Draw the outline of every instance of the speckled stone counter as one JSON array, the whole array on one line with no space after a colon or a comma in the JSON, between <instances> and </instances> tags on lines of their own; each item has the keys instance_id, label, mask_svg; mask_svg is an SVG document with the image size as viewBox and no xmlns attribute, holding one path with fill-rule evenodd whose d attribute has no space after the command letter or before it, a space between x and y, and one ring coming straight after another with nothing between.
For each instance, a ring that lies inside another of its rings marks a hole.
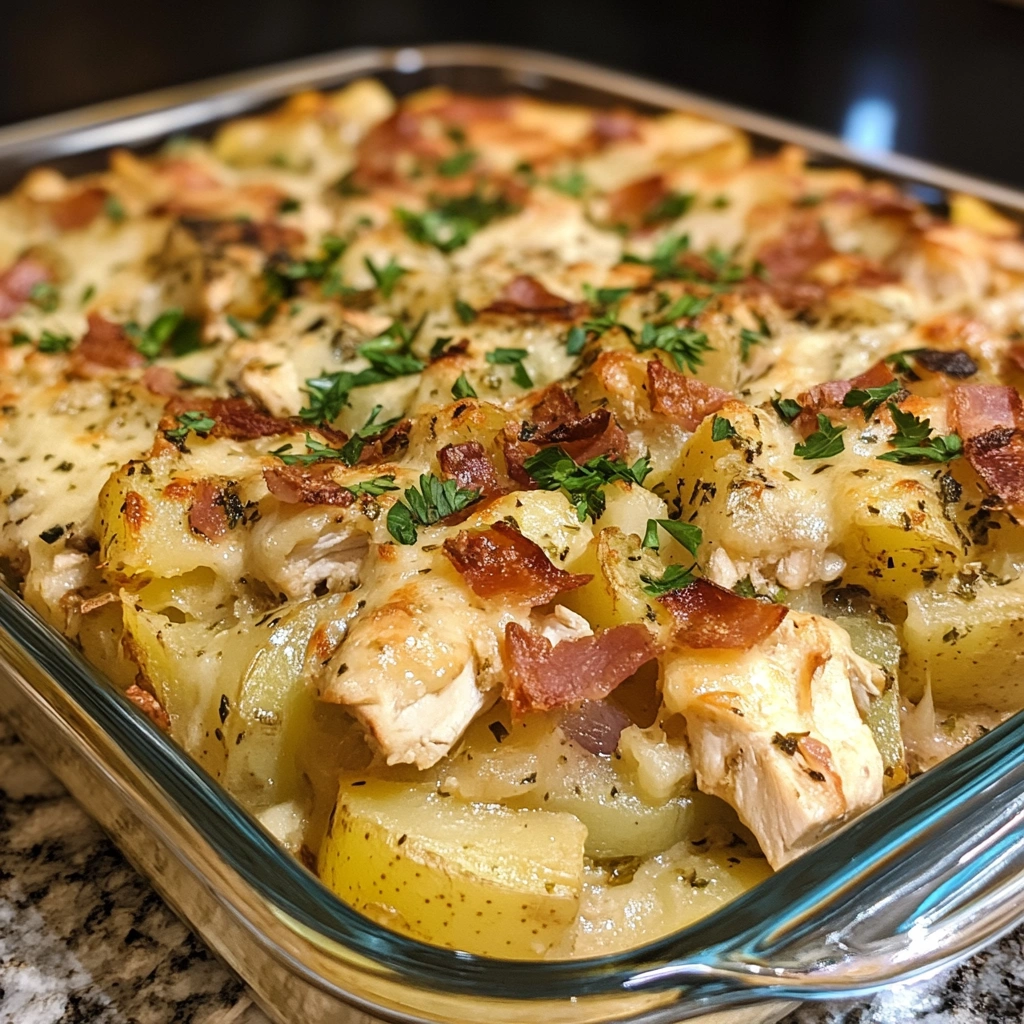
<instances>
[{"instance_id":1,"label":"speckled stone counter","mask_svg":"<svg viewBox=\"0 0 1024 1024\"><path fill-rule=\"evenodd\" d=\"M0 719L0 1024L269 1024L250 999L243 984L221 965L168 909ZM832 1004L806 1008L787 1017L787 1024L1021 1024L1024 1020L1024 929L963 965L927 982L895 988L868 1003Z\"/></svg>"}]
</instances>

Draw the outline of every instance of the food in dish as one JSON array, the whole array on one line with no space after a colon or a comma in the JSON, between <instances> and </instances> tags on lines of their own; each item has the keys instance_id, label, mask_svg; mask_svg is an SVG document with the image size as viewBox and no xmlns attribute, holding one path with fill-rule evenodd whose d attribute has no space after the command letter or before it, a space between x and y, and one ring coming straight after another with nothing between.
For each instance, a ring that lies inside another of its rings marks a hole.
<instances>
[{"instance_id":1,"label":"food in dish","mask_svg":"<svg viewBox=\"0 0 1024 1024\"><path fill-rule=\"evenodd\" d=\"M225 124L209 142L175 138L150 157L116 151L107 170L73 180L40 168L0 203L0 352L5 372L0 473L3 568L22 595L342 897L376 920L428 941L501 957L579 956L625 948L673 931L726 902L1024 703L1015 668L1022 649L1024 451L1019 390L1024 369L1024 254L1015 223L974 198L954 196L946 219L891 187L846 169L816 167L796 148L758 155L738 130L679 112L653 116L431 90L398 102L367 80L333 94L301 94L273 113Z\"/></svg>"}]
</instances>

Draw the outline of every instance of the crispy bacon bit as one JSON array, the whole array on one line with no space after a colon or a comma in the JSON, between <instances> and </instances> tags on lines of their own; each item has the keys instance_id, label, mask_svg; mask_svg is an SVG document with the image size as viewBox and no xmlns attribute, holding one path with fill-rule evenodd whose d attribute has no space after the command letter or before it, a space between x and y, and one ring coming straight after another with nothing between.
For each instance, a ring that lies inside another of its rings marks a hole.
<instances>
[{"instance_id":1,"label":"crispy bacon bit","mask_svg":"<svg viewBox=\"0 0 1024 1024\"><path fill-rule=\"evenodd\" d=\"M796 422L796 427L804 433L817 429L816 413L829 409L841 409L847 393L852 390L883 387L894 379L893 371L885 361L881 360L863 373L851 379L828 381L814 386L807 391L799 394L797 400L803 410Z\"/></svg>"},{"instance_id":2,"label":"crispy bacon bit","mask_svg":"<svg viewBox=\"0 0 1024 1024\"><path fill-rule=\"evenodd\" d=\"M73 369L81 376L92 376L107 370L127 370L141 367L146 364L146 359L133 344L120 323L109 321L95 312L88 315L88 330L73 352Z\"/></svg>"},{"instance_id":3,"label":"crispy bacon bit","mask_svg":"<svg viewBox=\"0 0 1024 1024\"><path fill-rule=\"evenodd\" d=\"M217 399L201 398L175 394L168 402L160 424L160 430L169 430L178 426L178 415L187 411L199 411L207 413L216 422L210 434L216 437L230 438L236 440L248 440L296 432L299 428L292 420L274 418L258 409L244 398Z\"/></svg>"},{"instance_id":4,"label":"crispy bacon bit","mask_svg":"<svg viewBox=\"0 0 1024 1024\"><path fill-rule=\"evenodd\" d=\"M647 224L652 213L658 205L670 192L661 174L632 182L617 189L608 195L609 221L615 225L623 225L628 228L635 229Z\"/></svg>"},{"instance_id":5,"label":"crispy bacon bit","mask_svg":"<svg viewBox=\"0 0 1024 1024\"><path fill-rule=\"evenodd\" d=\"M442 473L448 479L454 479L462 489L478 490L487 498L501 493L502 489L498 480L494 464L484 448L479 442L465 442L458 444L449 444L438 451L438 460Z\"/></svg>"},{"instance_id":6,"label":"crispy bacon bit","mask_svg":"<svg viewBox=\"0 0 1024 1024\"><path fill-rule=\"evenodd\" d=\"M631 724L629 716L619 707L606 701L592 701L584 700L578 709L574 709L566 713L559 723L559 727L566 736L590 752L596 754L612 754L616 751L622 731Z\"/></svg>"},{"instance_id":7,"label":"crispy bacon bit","mask_svg":"<svg viewBox=\"0 0 1024 1024\"><path fill-rule=\"evenodd\" d=\"M61 231L80 229L91 223L102 211L106 202L108 193L105 189L98 187L89 187L55 200L50 200L45 203L46 211L53 224Z\"/></svg>"},{"instance_id":8,"label":"crispy bacon bit","mask_svg":"<svg viewBox=\"0 0 1024 1024\"><path fill-rule=\"evenodd\" d=\"M1019 393L1010 386L986 385L961 385L953 388L950 404L950 423L963 440L965 457L989 489L1010 505L1024 505L1024 411Z\"/></svg>"},{"instance_id":9,"label":"crispy bacon bit","mask_svg":"<svg viewBox=\"0 0 1024 1024\"><path fill-rule=\"evenodd\" d=\"M231 245L237 245L255 248L269 255L277 254L286 255L305 241L305 234L297 228L269 221L261 222L239 219L224 219L182 216L180 224L201 244L220 248Z\"/></svg>"},{"instance_id":10,"label":"crispy bacon bit","mask_svg":"<svg viewBox=\"0 0 1024 1024\"><path fill-rule=\"evenodd\" d=\"M125 692L126 698L130 701L155 725L164 732L168 732L170 728L170 718L164 707L154 695L136 684L132 684Z\"/></svg>"},{"instance_id":11,"label":"crispy bacon bit","mask_svg":"<svg viewBox=\"0 0 1024 1024\"><path fill-rule=\"evenodd\" d=\"M592 575L572 574L555 566L540 546L506 523L498 522L481 531L463 531L443 543L444 553L478 596L485 598L506 597L510 600L537 606L548 603L560 593L580 587L591 581Z\"/></svg>"},{"instance_id":12,"label":"crispy bacon bit","mask_svg":"<svg viewBox=\"0 0 1024 1024\"><path fill-rule=\"evenodd\" d=\"M628 449L628 438L608 409L598 409L583 415L574 399L558 385L552 385L544 391L531 411L533 422L518 425L510 422L505 425L502 444L508 476L520 487L528 489L537 486L524 468L524 461L545 447L559 445L578 465L604 454L612 459L624 456Z\"/></svg>"},{"instance_id":13,"label":"crispy bacon bit","mask_svg":"<svg viewBox=\"0 0 1024 1024\"><path fill-rule=\"evenodd\" d=\"M597 112L594 117L592 135L599 148L611 143L639 138L639 123L635 112L627 109L613 109Z\"/></svg>"},{"instance_id":14,"label":"crispy bacon bit","mask_svg":"<svg viewBox=\"0 0 1024 1024\"><path fill-rule=\"evenodd\" d=\"M800 219L788 225L782 235L763 244L757 254L757 258L765 268L773 284L792 284L800 281L814 266L833 255L834 250L823 227L817 219Z\"/></svg>"},{"instance_id":15,"label":"crispy bacon bit","mask_svg":"<svg viewBox=\"0 0 1024 1024\"><path fill-rule=\"evenodd\" d=\"M647 363L648 391L653 412L663 415L691 431L696 430L705 417L717 411L733 396L728 392L668 368L657 359Z\"/></svg>"},{"instance_id":16,"label":"crispy bacon bit","mask_svg":"<svg viewBox=\"0 0 1024 1024\"><path fill-rule=\"evenodd\" d=\"M150 366L142 375L141 382L152 394L164 397L169 397L178 393L181 388L182 382L177 373L166 366Z\"/></svg>"},{"instance_id":17,"label":"crispy bacon bit","mask_svg":"<svg viewBox=\"0 0 1024 1024\"><path fill-rule=\"evenodd\" d=\"M264 468L263 475L269 491L280 501L287 504L328 505L345 507L354 503L355 495L332 479L332 466L314 464L310 466L305 466L297 465Z\"/></svg>"},{"instance_id":18,"label":"crispy bacon bit","mask_svg":"<svg viewBox=\"0 0 1024 1024\"><path fill-rule=\"evenodd\" d=\"M51 272L46 265L30 256L23 256L0 275L0 320L15 315L29 298L35 286L52 280Z\"/></svg>"},{"instance_id":19,"label":"crispy bacon bit","mask_svg":"<svg viewBox=\"0 0 1024 1024\"><path fill-rule=\"evenodd\" d=\"M580 418L581 410L575 400L564 388L557 384L552 384L544 389L531 409L531 421L542 431L547 431L561 424L573 422Z\"/></svg>"},{"instance_id":20,"label":"crispy bacon bit","mask_svg":"<svg viewBox=\"0 0 1024 1024\"><path fill-rule=\"evenodd\" d=\"M658 656L659 649L648 630L640 624L626 624L610 628L593 636L563 641L554 646L541 634L530 632L515 622L509 622L505 634L505 658L508 677L502 694L516 716L575 705L584 700L602 700L641 667Z\"/></svg>"},{"instance_id":21,"label":"crispy bacon bit","mask_svg":"<svg viewBox=\"0 0 1024 1024\"><path fill-rule=\"evenodd\" d=\"M352 185L361 188L390 183L397 180L405 154L425 160L435 160L444 155L441 140L426 137L421 130L420 120L415 113L407 110L399 110L390 117L371 128L356 147L356 165L351 177Z\"/></svg>"},{"instance_id":22,"label":"crispy bacon bit","mask_svg":"<svg viewBox=\"0 0 1024 1024\"><path fill-rule=\"evenodd\" d=\"M519 275L507 284L498 296L483 312L506 314L519 314L524 313L547 316L557 319L573 319L581 310L581 305L550 292L539 282L527 275Z\"/></svg>"},{"instance_id":23,"label":"crispy bacon bit","mask_svg":"<svg viewBox=\"0 0 1024 1024\"><path fill-rule=\"evenodd\" d=\"M966 352L962 350L945 351L936 349L925 348L913 351L913 357L915 362L930 372L939 373L958 379L966 379L976 374L979 368L974 359Z\"/></svg>"},{"instance_id":24,"label":"crispy bacon bit","mask_svg":"<svg viewBox=\"0 0 1024 1024\"><path fill-rule=\"evenodd\" d=\"M192 485L192 502L188 515L189 525L192 531L214 542L226 534L230 528L224 505L224 493L209 480L201 480Z\"/></svg>"},{"instance_id":25,"label":"crispy bacon bit","mask_svg":"<svg viewBox=\"0 0 1024 1024\"><path fill-rule=\"evenodd\" d=\"M658 599L672 614L675 625L674 639L682 646L701 649L708 648L746 650L768 637L782 622L788 611L787 607L740 596L705 579L699 579L688 586L671 592Z\"/></svg>"},{"instance_id":26,"label":"crispy bacon bit","mask_svg":"<svg viewBox=\"0 0 1024 1024\"><path fill-rule=\"evenodd\" d=\"M409 437L412 427L412 420L404 419L389 428L380 435L365 444L357 462L358 465L367 465L394 460L409 444ZM334 431L329 427L320 426L316 429L325 435L325 439L339 447L348 439L339 431ZM328 433L335 435L333 442Z\"/></svg>"}]
</instances>

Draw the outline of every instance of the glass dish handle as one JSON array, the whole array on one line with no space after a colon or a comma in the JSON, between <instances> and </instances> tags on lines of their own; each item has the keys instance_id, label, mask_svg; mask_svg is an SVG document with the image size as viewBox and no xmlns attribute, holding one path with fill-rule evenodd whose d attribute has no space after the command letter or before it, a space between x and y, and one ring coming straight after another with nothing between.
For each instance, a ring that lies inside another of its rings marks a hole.
<instances>
[{"instance_id":1,"label":"glass dish handle","mask_svg":"<svg viewBox=\"0 0 1024 1024\"><path fill-rule=\"evenodd\" d=\"M672 959L672 940L660 947L666 961L638 973L629 988L689 987L699 982L707 1006L740 1003L767 996L807 999L863 995L963 958L1024 919L1024 713L1017 715L885 801L869 815L855 821L728 908L732 926L726 929L712 921L688 934L688 947L696 940L704 944L705 955Z\"/></svg>"}]
</instances>

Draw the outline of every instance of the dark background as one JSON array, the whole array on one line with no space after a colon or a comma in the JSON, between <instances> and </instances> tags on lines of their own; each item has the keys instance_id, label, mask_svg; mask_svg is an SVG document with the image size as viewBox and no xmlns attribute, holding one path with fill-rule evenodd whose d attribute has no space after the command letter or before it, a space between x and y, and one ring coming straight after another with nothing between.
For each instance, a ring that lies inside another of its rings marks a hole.
<instances>
[{"instance_id":1,"label":"dark background","mask_svg":"<svg viewBox=\"0 0 1024 1024\"><path fill-rule=\"evenodd\" d=\"M892 143L895 149L1003 182L1024 186L1024 6L987 0L703 0L566 3L561 0L483 0L460 4L419 0L78 0L0 0L0 124L145 90L353 45L454 41L501 42L559 52L630 70L839 134L850 125L850 108L867 100L875 116L866 131L893 115Z\"/></svg>"}]
</instances>

